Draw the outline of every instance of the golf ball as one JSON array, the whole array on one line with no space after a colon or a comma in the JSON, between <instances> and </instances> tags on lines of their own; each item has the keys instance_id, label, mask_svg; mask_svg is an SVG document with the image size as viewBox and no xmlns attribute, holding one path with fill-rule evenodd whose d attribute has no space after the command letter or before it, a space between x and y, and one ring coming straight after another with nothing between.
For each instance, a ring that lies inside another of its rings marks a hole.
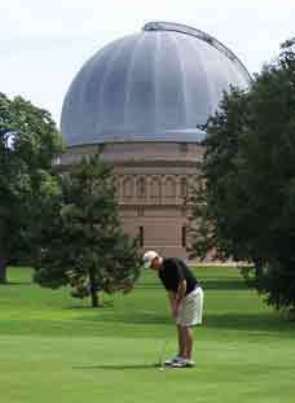
<instances>
[{"instance_id":1,"label":"golf ball","mask_svg":"<svg viewBox=\"0 0 295 403\"><path fill-rule=\"evenodd\" d=\"M161 371L164 371L164 368L162 367L158 369Z\"/></svg>"}]
</instances>

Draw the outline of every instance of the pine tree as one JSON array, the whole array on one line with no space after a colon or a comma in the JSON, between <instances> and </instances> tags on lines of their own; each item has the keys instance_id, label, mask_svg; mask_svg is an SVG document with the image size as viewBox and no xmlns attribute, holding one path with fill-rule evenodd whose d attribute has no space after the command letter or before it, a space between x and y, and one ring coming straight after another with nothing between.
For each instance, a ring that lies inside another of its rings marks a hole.
<instances>
[{"instance_id":1,"label":"pine tree","mask_svg":"<svg viewBox=\"0 0 295 403\"><path fill-rule=\"evenodd\" d=\"M74 289L71 295L83 298L90 295L92 307L99 306L98 291L105 291L111 293L118 291L126 292L130 291L139 274L141 264L137 249L136 242L123 233L120 224L113 174L111 168L96 156L85 158L70 171L61 175L61 193L52 201L47 220L48 224L40 236L40 253L35 278L40 285L54 288L70 283Z\"/></svg>"}]
</instances>

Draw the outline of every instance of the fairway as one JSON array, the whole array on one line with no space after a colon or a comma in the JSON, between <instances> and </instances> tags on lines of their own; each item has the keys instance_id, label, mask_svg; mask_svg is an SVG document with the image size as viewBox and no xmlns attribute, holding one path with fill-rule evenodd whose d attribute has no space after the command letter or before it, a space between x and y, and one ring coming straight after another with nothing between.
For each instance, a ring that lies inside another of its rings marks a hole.
<instances>
[{"instance_id":1,"label":"fairway","mask_svg":"<svg viewBox=\"0 0 295 403\"><path fill-rule=\"evenodd\" d=\"M0 371L1 403L78 403L83 402L142 403L179 402L254 403L294 403L295 355L295 323L285 322L269 308L265 306L255 292L246 288L237 270L232 268L202 268L195 272L205 288L205 324L195 330L196 347L194 357L198 366L193 369L172 369L161 372L155 367L163 341L165 341L165 357L175 353L175 341L174 326L170 319L166 296L154 273L144 273L134 291L128 295L104 296L105 307L97 310L89 308L86 301L75 300L69 297L69 291L65 288L53 291L31 284L31 270L22 268L9 268L9 279L11 284L0 287L0 342L1 348Z\"/></svg>"}]
</instances>

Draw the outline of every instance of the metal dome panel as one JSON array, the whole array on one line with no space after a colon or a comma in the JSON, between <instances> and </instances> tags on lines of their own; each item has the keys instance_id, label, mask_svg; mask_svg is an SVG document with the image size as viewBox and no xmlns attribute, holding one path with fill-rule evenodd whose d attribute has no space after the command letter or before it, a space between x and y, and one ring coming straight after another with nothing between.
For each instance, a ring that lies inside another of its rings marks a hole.
<instances>
[{"instance_id":1,"label":"metal dome panel","mask_svg":"<svg viewBox=\"0 0 295 403\"><path fill-rule=\"evenodd\" d=\"M222 96L223 91L229 89L230 85L246 88L251 80L246 69L233 53L214 38L198 30L178 24L164 23L148 23L141 33L125 37L111 43L96 53L82 68L72 83L64 100L61 123L61 129L69 146L122 141L161 141L198 142L202 140L205 134L196 127L205 123L209 115L215 111Z\"/></svg>"}]
</instances>

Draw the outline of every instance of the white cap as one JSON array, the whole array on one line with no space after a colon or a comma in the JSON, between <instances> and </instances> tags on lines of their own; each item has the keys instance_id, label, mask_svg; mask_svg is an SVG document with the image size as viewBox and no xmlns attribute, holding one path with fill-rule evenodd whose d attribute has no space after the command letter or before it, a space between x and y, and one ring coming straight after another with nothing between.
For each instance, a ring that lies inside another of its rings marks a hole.
<instances>
[{"instance_id":1,"label":"white cap","mask_svg":"<svg viewBox=\"0 0 295 403\"><path fill-rule=\"evenodd\" d=\"M143 265L145 269L149 269L151 266L152 262L155 258L159 257L159 254L156 252L152 250L150 250L145 252L142 259L143 261Z\"/></svg>"}]
</instances>

